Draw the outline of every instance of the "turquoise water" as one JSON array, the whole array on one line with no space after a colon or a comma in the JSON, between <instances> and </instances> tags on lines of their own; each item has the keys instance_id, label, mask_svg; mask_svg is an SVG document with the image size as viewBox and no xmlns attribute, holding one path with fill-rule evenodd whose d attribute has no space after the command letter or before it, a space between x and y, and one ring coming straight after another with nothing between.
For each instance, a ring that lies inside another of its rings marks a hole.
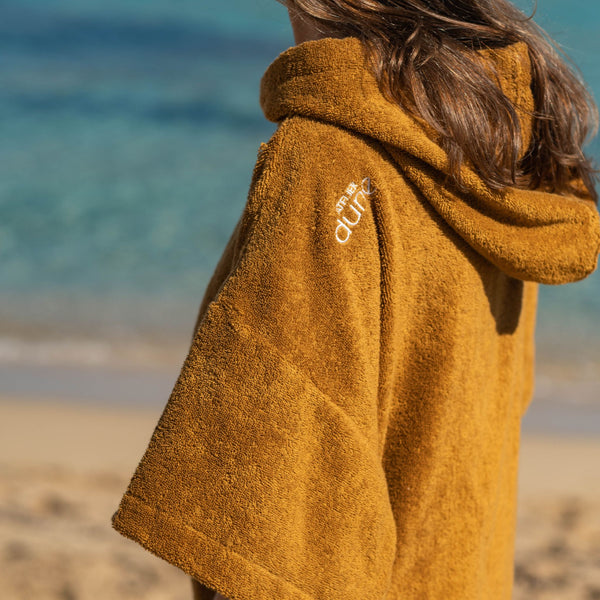
<instances>
[{"instance_id":1,"label":"turquoise water","mask_svg":"<svg viewBox=\"0 0 600 600\"><path fill-rule=\"evenodd\" d=\"M293 42L285 8L273 0L168 1L164 0L22 0L3 2L0 29L0 211L0 361L19 357L19 339L108 338L186 342L208 279L243 206L259 144L269 138L275 126L263 117L258 101L259 79L270 62ZM589 344L588 356L600 357L600 272L579 283L541 289L538 334L540 356L572 356L581 343ZM547 28L579 66L596 97L600 97L599 37L600 5L596 0L573 2L540 0L536 20ZM590 152L600 156L596 142Z\"/></svg>"}]
</instances>

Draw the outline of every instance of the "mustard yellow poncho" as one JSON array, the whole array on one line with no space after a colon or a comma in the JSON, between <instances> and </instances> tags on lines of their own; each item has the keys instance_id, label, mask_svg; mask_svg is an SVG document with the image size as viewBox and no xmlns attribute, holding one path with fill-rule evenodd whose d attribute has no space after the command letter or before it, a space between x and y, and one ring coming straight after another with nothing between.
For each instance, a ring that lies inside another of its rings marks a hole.
<instances>
[{"instance_id":1,"label":"mustard yellow poncho","mask_svg":"<svg viewBox=\"0 0 600 600\"><path fill-rule=\"evenodd\" d=\"M600 219L593 200L511 188L493 194L467 166L462 172L470 193L460 195L444 184L448 158L419 123L381 95L357 37L311 40L283 51L268 67L261 82L261 105L267 118L280 124L270 140L260 147L246 204L205 292L191 345L166 406L112 521L114 529L231 600L509 600L511 596L520 421L532 396L534 380L534 329L538 283L559 284L581 280L596 268L600 246ZM482 50L496 66L504 93L522 108L533 108L527 47L520 42L496 51ZM520 112L527 139L532 131L529 116Z\"/></svg>"}]
</instances>

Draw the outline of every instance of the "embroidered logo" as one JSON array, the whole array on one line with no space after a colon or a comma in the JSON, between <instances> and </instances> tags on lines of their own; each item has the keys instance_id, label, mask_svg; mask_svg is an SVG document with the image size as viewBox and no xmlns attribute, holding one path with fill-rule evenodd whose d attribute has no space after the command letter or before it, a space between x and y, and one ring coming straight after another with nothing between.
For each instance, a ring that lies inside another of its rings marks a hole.
<instances>
[{"instance_id":1,"label":"embroidered logo","mask_svg":"<svg viewBox=\"0 0 600 600\"><path fill-rule=\"evenodd\" d=\"M367 197L373 194L375 190L373 183L369 177L365 177L360 184L360 188L355 182L351 182L347 187L345 191L336 204L336 212L342 216L337 219L337 225L335 231L335 238L339 243L343 244L349 241L353 228L358 224L365 209L363 205L366 204Z\"/></svg>"}]
</instances>

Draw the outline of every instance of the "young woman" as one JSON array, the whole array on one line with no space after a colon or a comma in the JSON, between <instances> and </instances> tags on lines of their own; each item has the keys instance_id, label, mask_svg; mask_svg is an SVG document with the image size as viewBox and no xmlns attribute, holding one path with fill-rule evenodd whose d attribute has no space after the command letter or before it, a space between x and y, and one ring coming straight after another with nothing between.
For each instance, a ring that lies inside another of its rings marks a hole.
<instances>
[{"instance_id":1,"label":"young woman","mask_svg":"<svg viewBox=\"0 0 600 600\"><path fill-rule=\"evenodd\" d=\"M597 112L589 93L536 24L504 0L296 0L288 4L296 42L273 61L262 78L260 101L266 117L279 125L271 139L260 147L246 204L205 292L188 354L167 404L112 521L116 530L191 575L195 597L240 600L510 600L512 588L520 422L533 394L535 317L538 284L568 284L594 272L600 249L600 223L592 167L581 146L597 126Z\"/></svg>"}]
</instances>

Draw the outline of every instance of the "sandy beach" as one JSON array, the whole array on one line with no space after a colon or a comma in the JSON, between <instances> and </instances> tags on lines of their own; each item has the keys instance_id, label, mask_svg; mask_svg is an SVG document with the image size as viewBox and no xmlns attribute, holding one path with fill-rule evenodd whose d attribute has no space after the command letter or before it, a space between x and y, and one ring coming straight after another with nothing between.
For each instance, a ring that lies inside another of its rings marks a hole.
<instances>
[{"instance_id":1,"label":"sandy beach","mask_svg":"<svg viewBox=\"0 0 600 600\"><path fill-rule=\"evenodd\" d=\"M0 570L3 574L3 598L10 600L40 599L83 600L112 599L183 600L192 598L189 577L113 531L109 521L151 434L162 408L100 406L47 398L0 397ZM600 598L600 437L529 432L523 432L519 492L519 513L517 533L514 600L590 600Z\"/></svg>"}]
</instances>

